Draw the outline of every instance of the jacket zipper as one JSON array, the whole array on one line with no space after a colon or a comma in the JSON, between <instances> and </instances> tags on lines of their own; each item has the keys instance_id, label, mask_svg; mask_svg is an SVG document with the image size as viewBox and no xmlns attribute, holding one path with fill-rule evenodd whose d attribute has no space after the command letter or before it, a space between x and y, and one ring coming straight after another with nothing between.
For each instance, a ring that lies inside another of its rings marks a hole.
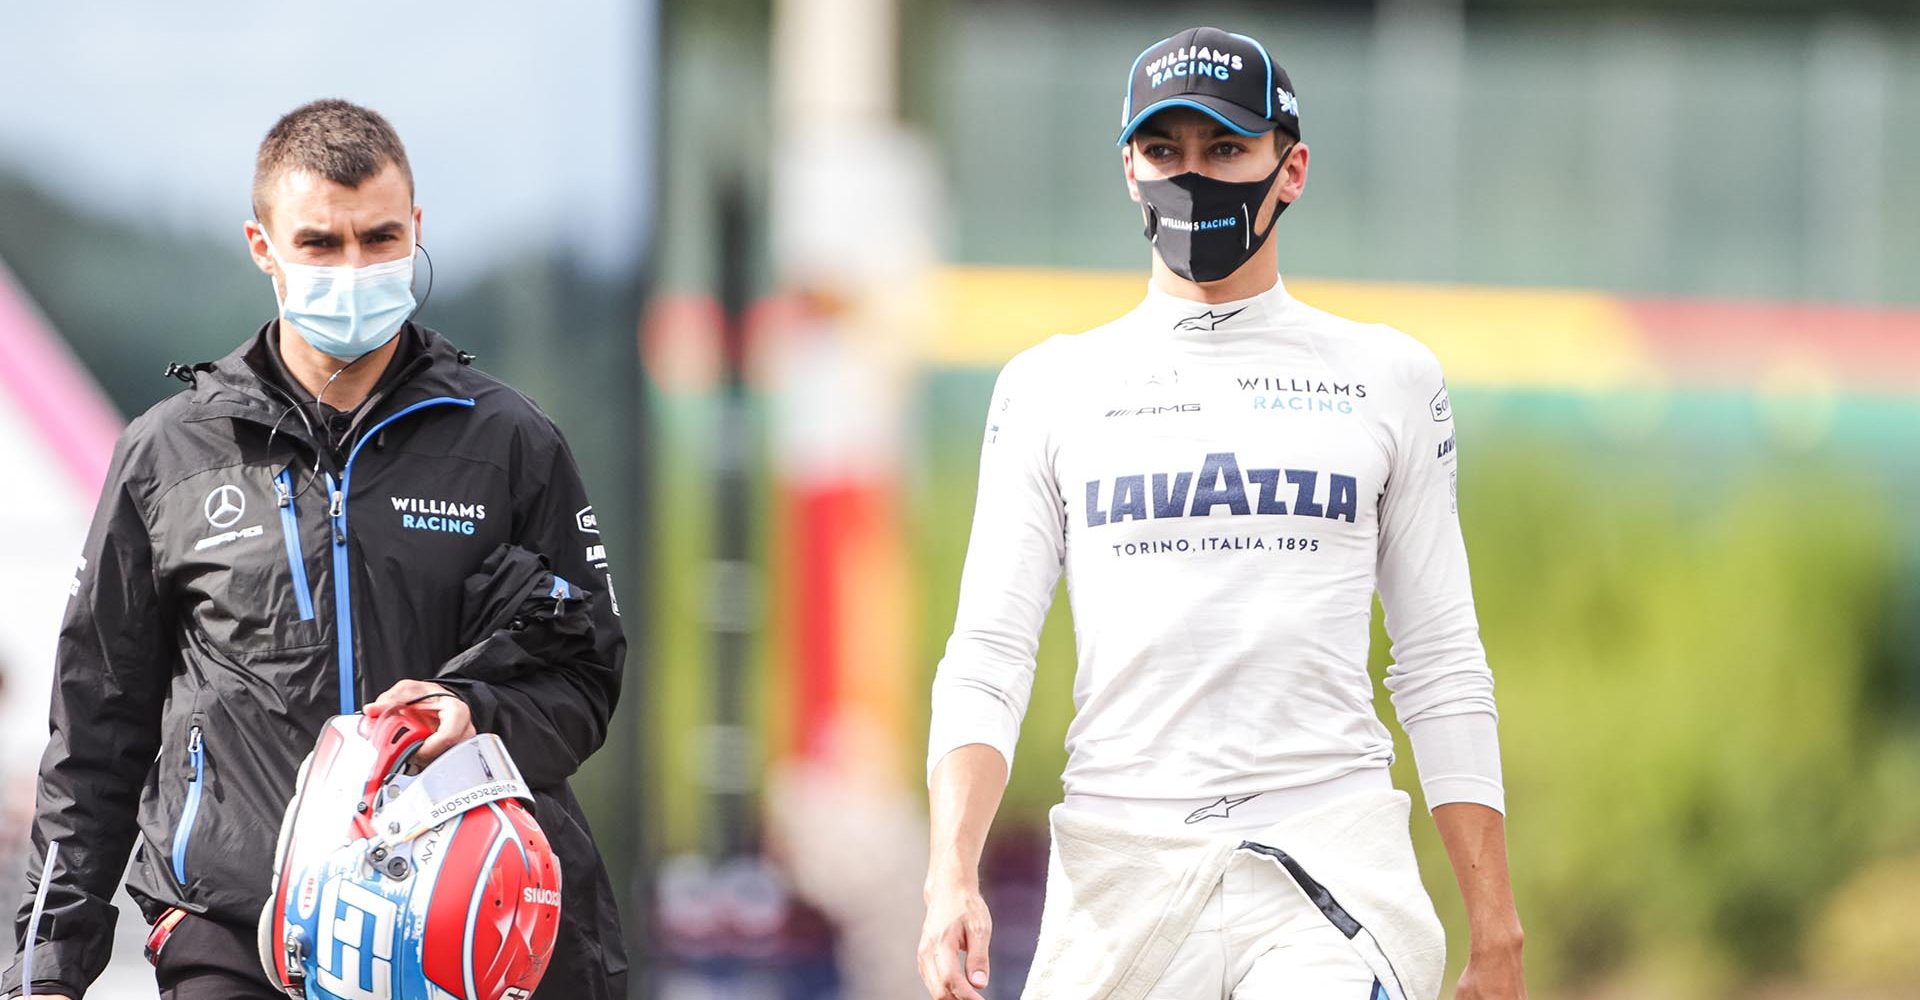
<instances>
[{"instance_id":1,"label":"jacket zipper","mask_svg":"<svg viewBox=\"0 0 1920 1000\"><path fill-rule=\"evenodd\" d=\"M186 859L188 846L197 817L204 787L205 756L202 727L193 724L189 732L188 754L194 772L188 786L185 803L173 840L172 865L176 880L183 889L187 885Z\"/></svg>"},{"instance_id":2,"label":"jacket zipper","mask_svg":"<svg viewBox=\"0 0 1920 1000\"><path fill-rule=\"evenodd\" d=\"M293 498L291 470L283 469L276 479L279 506L281 511L284 540L299 613L301 621L310 621L315 617L305 561L299 533L299 524Z\"/></svg>"},{"instance_id":3,"label":"jacket zipper","mask_svg":"<svg viewBox=\"0 0 1920 1000\"><path fill-rule=\"evenodd\" d=\"M329 499L328 515L332 536L332 552L338 657L339 715L353 714L357 708L356 686L348 552L347 502L353 465L364 444L394 422L419 410L439 405L476 406L472 398L436 397L411 404L376 423L356 439L337 482L329 472L325 478Z\"/></svg>"}]
</instances>

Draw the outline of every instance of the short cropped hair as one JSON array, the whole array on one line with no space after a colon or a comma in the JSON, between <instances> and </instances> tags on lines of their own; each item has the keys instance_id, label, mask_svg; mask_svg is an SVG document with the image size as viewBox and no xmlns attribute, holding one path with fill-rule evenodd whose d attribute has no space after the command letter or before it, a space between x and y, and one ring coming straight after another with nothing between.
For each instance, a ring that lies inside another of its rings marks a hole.
<instances>
[{"instance_id":1,"label":"short cropped hair","mask_svg":"<svg viewBox=\"0 0 1920 1000\"><path fill-rule=\"evenodd\" d=\"M252 192L252 204L256 220L266 221L269 189L288 171L303 170L349 188L356 188L390 164L397 166L406 179L410 197L413 190L413 178L405 149L389 121L373 110L338 99L320 99L304 105L284 115L269 131L258 148Z\"/></svg>"}]
</instances>

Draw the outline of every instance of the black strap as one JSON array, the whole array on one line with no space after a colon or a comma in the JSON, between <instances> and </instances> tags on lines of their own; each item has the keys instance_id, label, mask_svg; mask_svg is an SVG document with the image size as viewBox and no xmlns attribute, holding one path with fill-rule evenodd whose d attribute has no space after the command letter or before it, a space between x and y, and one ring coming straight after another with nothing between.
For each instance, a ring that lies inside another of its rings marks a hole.
<instances>
[{"instance_id":1,"label":"black strap","mask_svg":"<svg viewBox=\"0 0 1920 1000\"><path fill-rule=\"evenodd\" d=\"M1282 865L1314 904L1341 933L1351 941L1360 931L1363 926L1345 910L1325 887L1312 878L1296 860L1282 850L1250 841L1244 841L1239 845L1240 849L1268 856Z\"/></svg>"}]
</instances>

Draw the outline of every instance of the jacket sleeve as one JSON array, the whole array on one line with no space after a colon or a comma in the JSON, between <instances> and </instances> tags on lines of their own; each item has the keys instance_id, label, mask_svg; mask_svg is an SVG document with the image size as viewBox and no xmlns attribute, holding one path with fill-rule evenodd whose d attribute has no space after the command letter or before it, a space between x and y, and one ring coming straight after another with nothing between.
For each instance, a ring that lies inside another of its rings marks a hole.
<instances>
[{"instance_id":1,"label":"jacket sleeve","mask_svg":"<svg viewBox=\"0 0 1920 1000\"><path fill-rule=\"evenodd\" d=\"M549 425L550 442L518 479L533 485L515 500L512 543L547 558L557 576L579 585L586 593L593 626L592 643L570 644L557 656L509 679L492 681L463 677L436 678L468 701L477 730L499 734L531 787L549 787L567 779L602 744L621 689L626 645L602 539L576 464L560 433Z\"/></svg>"},{"instance_id":2,"label":"jacket sleeve","mask_svg":"<svg viewBox=\"0 0 1920 1000\"><path fill-rule=\"evenodd\" d=\"M104 968L111 952L116 912L110 901L122 878L137 831L136 814L141 787L160 747L160 716L176 655L160 590L155 579L150 535L129 477L134 431L129 430L118 443L91 526L58 637L47 745L40 768L24 895L16 914L15 946L23 947L49 843L58 841L59 851L34 944L34 992L57 992L79 997ZM21 990L22 963L18 953L0 983L0 993L11 996Z\"/></svg>"}]
</instances>

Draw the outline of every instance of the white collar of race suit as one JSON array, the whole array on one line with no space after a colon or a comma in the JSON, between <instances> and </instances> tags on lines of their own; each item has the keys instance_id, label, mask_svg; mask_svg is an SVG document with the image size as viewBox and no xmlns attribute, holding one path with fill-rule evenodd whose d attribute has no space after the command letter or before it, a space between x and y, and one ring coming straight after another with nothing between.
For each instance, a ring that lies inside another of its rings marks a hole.
<instances>
[{"instance_id":1,"label":"white collar of race suit","mask_svg":"<svg viewBox=\"0 0 1920 1000\"><path fill-rule=\"evenodd\" d=\"M1138 316L1147 321L1150 329L1163 329L1179 338L1203 341L1229 338L1241 332L1269 331L1282 324L1297 304L1288 292L1282 279L1276 274L1274 286L1254 296L1223 302L1208 303L1176 296L1149 283L1146 296L1137 311Z\"/></svg>"}]
</instances>

